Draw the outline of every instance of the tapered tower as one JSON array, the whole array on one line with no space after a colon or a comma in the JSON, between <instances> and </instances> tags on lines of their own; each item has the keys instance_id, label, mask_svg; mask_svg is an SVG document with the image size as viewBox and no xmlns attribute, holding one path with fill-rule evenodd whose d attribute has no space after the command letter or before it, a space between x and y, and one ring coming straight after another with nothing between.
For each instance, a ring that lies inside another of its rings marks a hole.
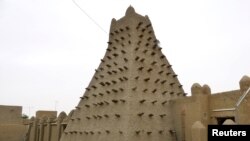
<instances>
[{"instance_id":1,"label":"tapered tower","mask_svg":"<svg viewBox=\"0 0 250 141\"><path fill-rule=\"evenodd\" d=\"M113 19L111 23L110 32L107 51L101 62L84 94L81 98L71 119L60 141L169 141L174 140L171 110L171 99L173 99L184 96L184 92L180 83L170 64L158 45L158 41L155 36L150 20L147 16L142 16L136 13L133 7L129 7L124 17L118 20Z\"/></svg>"}]
</instances>

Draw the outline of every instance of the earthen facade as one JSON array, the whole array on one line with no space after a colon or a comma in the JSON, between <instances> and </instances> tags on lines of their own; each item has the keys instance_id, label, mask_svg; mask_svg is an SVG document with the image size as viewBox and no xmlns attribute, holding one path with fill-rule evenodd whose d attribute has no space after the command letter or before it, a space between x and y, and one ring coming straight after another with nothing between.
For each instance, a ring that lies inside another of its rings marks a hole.
<instances>
[{"instance_id":1,"label":"earthen facade","mask_svg":"<svg viewBox=\"0 0 250 141\"><path fill-rule=\"evenodd\" d=\"M36 116L32 118L21 127L21 120L18 115L21 115L20 107L15 107L13 111L10 107L0 108L0 113L10 113L6 115L0 114L0 133L6 133L6 135L0 134L0 140L16 141L21 138L15 129L23 135L23 131L25 131L25 140L28 141L207 141L207 124L250 124L250 95L250 78L247 76L242 77L239 83L239 89L235 90L218 93L211 93L210 87L206 84L202 86L197 83L193 84L191 91L191 96L187 96L182 87L175 72L174 72L170 63L162 52L154 33L152 25L148 17L137 14L133 8L129 7L126 12L125 16L119 20L113 19L111 23L109 40L107 50L98 68L75 109L68 116L63 112L57 117L55 112L39 111ZM9 138L13 133L17 139ZM11 131L3 130L11 127ZM12 124L16 127L12 129Z\"/></svg>"},{"instance_id":2,"label":"earthen facade","mask_svg":"<svg viewBox=\"0 0 250 141\"><path fill-rule=\"evenodd\" d=\"M250 77L244 76L240 82L240 89L226 92L212 94L209 86L196 83L191 87L192 95L186 96L178 79L170 64L163 53L154 34L154 30L148 17L137 14L132 7L129 7L124 17L118 20L113 19L111 23L110 32L107 51L91 81L75 110L62 137L61 141L95 141L99 140L110 141L207 141L207 124L250 124L250 115L248 110L250 107L249 98Z\"/></svg>"}]
</instances>

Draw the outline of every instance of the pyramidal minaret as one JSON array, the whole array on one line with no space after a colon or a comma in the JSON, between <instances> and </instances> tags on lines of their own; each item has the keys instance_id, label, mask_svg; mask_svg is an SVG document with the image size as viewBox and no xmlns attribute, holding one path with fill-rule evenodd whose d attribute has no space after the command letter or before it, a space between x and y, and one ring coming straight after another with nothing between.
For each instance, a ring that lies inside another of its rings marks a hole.
<instances>
[{"instance_id":1,"label":"pyramidal minaret","mask_svg":"<svg viewBox=\"0 0 250 141\"><path fill-rule=\"evenodd\" d=\"M107 50L100 64L81 99L74 112L61 138L61 141L167 141L176 140L171 131L173 131L173 121L171 109L171 100L185 96L182 86L178 80L176 75L168 61L158 45L158 41L155 36L150 20L147 16L142 16L136 13L133 7L130 6L127 10L125 16L118 20L112 19Z\"/></svg>"}]
</instances>

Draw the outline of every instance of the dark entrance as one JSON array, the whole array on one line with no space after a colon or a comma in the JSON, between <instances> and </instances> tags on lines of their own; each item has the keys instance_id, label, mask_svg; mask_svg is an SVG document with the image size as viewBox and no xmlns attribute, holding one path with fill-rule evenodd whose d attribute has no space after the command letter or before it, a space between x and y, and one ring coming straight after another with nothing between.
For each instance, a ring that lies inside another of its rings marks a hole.
<instances>
[{"instance_id":1,"label":"dark entrance","mask_svg":"<svg viewBox=\"0 0 250 141\"><path fill-rule=\"evenodd\" d=\"M218 125L222 125L225 121L225 120L230 119L234 121L235 123L235 117L217 117L217 123Z\"/></svg>"}]
</instances>

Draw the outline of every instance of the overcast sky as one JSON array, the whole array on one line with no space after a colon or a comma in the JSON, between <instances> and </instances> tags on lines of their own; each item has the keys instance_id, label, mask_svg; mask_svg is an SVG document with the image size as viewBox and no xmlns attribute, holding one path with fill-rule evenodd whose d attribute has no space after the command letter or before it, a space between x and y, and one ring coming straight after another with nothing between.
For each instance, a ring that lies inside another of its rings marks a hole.
<instances>
[{"instance_id":1,"label":"overcast sky","mask_svg":"<svg viewBox=\"0 0 250 141\"><path fill-rule=\"evenodd\" d=\"M136 12L142 15L148 15L151 21L157 37L160 41L164 53L178 75L179 80L184 86L185 91L190 94L190 88L193 83L208 84L211 88L213 92L217 92L233 90L239 88L238 82L243 75L250 75L250 0L244 0L160 0L75 0L79 5L89 16L85 14L70 0L0 0L0 105L18 105L23 106L23 113L33 116L36 110L55 110L68 112L76 106L79 101L79 97L83 95L85 89L90 81L104 54L107 47L108 34L103 31L108 32L112 18L120 19L124 15L127 8L130 4L135 8ZM102 28L100 28L90 19L94 19Z\"/></svg>"}]
</instances>

